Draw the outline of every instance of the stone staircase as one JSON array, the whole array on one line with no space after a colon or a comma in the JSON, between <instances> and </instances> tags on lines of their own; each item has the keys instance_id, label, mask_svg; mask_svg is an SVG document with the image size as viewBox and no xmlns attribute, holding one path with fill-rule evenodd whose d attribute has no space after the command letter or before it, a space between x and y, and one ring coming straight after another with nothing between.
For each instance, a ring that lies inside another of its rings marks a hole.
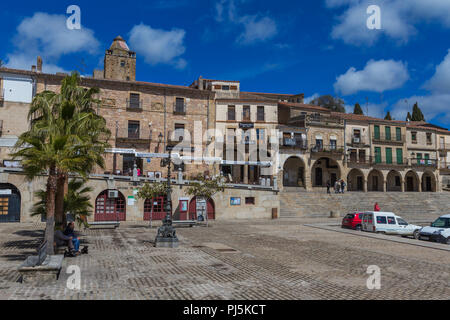
<instances>
[{"instance_id":1,"label":"stone staircase","mask_svg":"<svg viewBox=\"0 0 450 320\"><path fill-rule=\"evenodd\" d=\"M393 192L389 193L375 192L361 193L363 192L350 192L343 194L334 194L329 195L323 192L299 192L295 190L286 190L280 193L280 218L310 217L329 217L331 211L337 212L342 216L348 212L357 211L368 211L373 210L374 204L378 203L382 211L393 212L411 221L418 221L422 220L427 221L433 220L439 216L445 214L450 214L450 192L434 193L419 193L413 192L407 193Z\"/></svg>"}]
</instances>

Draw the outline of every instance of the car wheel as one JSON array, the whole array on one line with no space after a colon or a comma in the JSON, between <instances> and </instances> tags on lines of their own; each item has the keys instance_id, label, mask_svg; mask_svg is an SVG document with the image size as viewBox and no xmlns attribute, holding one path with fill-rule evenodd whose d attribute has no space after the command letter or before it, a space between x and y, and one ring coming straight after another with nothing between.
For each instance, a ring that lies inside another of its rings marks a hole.
<instances>
[{"instance_id":1,"label":"car wheel","mask_svg":"<svg viewBox=\"0 0 450 320\"><path fill-rule=\"evenodd\" d=\"M355 229L357 231L361 231L362 227L361 229L361 225L357 225Z\"/></svg>"},{"instance_id":2,"label":"car wheel","mask_svg":"<svg viewBox=\"0 0 450 320\"><path fill-rule=\"evenodd\" d=\"M415 231L414 231L413 235L416 240L420 240L420 234L418 230L417 230Z\"/></svg>"}]
</instances>

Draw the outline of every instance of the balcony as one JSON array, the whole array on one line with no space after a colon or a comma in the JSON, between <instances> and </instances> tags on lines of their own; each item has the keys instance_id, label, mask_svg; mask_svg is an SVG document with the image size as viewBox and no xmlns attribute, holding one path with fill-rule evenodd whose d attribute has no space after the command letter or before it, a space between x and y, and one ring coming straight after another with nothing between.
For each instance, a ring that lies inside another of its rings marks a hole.
<instances>
[{"instance_id":1,"label":"balcony","mask_svg":"<svg viewBox=\"0 0 450 320\"><path fill-rule=\"evenodd\" d=\"M333 154L340 155L344 153L344 148L343 146L331 145L311 145L310 149L311 153L320 154Z\"/></svg>"},{"instance_id":2,"label":"balcony","mask_svg":"<svg viewBox=\"0 0 450 320\"><path fill-rule=\"evenodd\" d=\"M116 142L117 144L121 144L127 146L139 144L150 144L152 140L152 132L149 127L145 128L139 128L139 130L134 130L136 129L131 130L125 129L119 129L117 132L116 138Z\"/></svg>"},{"instance_id":3,"label":"balcony","mask_svg":"<svg viewBox=\"0 0 450 320\"><path fill-rule=\"evenodd\" d=\"M450 162L441 161L439 165L439 169L442 171L450 171Z\"/></svg>"},{"instance_id":4,"label":"balcony","mask_svg":"<svg viewBox=\"0 0 450 320\"><path fill-rule=\"evenodd\" d=\"M353 147L357 148L368 147L369 145L370 144L366 143L366 139L365 139L360 136L352 136L351 138L351 142L348 144L351 145Z\"/></svg>"},{"instance_id":5,"label":"balcony","mask_svg":"<svg viewBox=\"0 0 450 320\"><path fill-rule=\"evenodd\" d=\"M306 150L308 149L308 145L306 140L291 138L284 138L280 139L280 147L284 147L298 149Z\"/></svg>"},{"instance_id":6,"label":"balcony","mask_svg":"<svg viewBox=\"0 0 450 320\"><path fill-rule=\"evenodd\" d=\"M126 99L126 105L127 111L134 112L142 112L143 108L143 100Z\"/></svg>"},{"instance_id":7,"label":"balcony","mask_svg":"<svg viewBox=\"0 0 450 320\"><path fill-rule=\"evenodd\" d=\"M402 158L392 157L391 159L387 159L383 157L378 157L374 156L376 157L368 157L368 161L369 160L371 165L374 166L385 166L392 167L392 166L396 167L400 166L401 167L409 166L408 159L406 158Z\"/></svg>"},{"instance_id":8,"label":"balcony","mask_svg":"<svg viewBox=\"0 0 450 320\"><path fill-rule=\"evenodd\" d=\"M439 146L438 150L442 152L446 152L450 151L450 143L441 143Z\"/></svg>"},{"instance_id":9,"label":"balcony","mask_svg":"<svg viewBox=\"0 0 450 320\"><path fill-rule=\"evenodd\" d=\"M391 135L379 134L378 135L374 133L373 136L373 140L374 142L383 143L400 144L404 144L406 140L405 135L400 135L398 136L394 134Z\"/></svg>"},{"instance_id":10,"label":"balcony","mask_svg":"<svg viewBox=\"0 0 450 320\"><path fill-rule=\"evenodd\" d=\"M426 167L437 168L437 160L433 159L422 159L412 158L411 160L410 158L411 164L411 166L416 167Z\"/></svg>"}]
</instances>

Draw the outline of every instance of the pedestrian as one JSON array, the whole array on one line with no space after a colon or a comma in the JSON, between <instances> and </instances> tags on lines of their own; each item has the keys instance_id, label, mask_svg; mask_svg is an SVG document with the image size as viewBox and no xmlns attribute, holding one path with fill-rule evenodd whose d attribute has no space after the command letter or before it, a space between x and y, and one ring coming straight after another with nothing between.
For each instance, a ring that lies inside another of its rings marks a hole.
<instances>
[{"instance_id":1,"label":"pedestrian","mask_svg":"<svg viewBox=\"0 0 450 320\"><path fill-rule=\"evenodd\" d=\"M328 180L326 185L327 189L327 194L331 194L330 188L331 188L330 180L329 182Z\"/></svg>"},{"instance_id":2,"label":"pedestrian","mask_svg":"<svg viewBox=\"0 0 450 320\"><path fill-rule=\"evenodd\" d=\"M341 183L341 192L344 193L345 193L346 182L345 184L345 182L342 178Z\"/></svg>"},{"instance_id":3,"label":"pedestrian","mask_svg":"<svg viewBox=\"0 0 450 320\"><path fill-rule=\"evenodd\" d=\"M379 212L380 212L380 208L377 202L376 204L375 202L374 211Z\"/></svg>"},{"instance_id":4,"label":"pedestrian","mask_svg":"<svg viewBox=\"0 0 450 320\"><path fill-rule=\"evenodd\" d=\"M334 185L336 195L338 193L340 193L340 184L338 180L337 179Z\"/></svg>"}]
</instances>

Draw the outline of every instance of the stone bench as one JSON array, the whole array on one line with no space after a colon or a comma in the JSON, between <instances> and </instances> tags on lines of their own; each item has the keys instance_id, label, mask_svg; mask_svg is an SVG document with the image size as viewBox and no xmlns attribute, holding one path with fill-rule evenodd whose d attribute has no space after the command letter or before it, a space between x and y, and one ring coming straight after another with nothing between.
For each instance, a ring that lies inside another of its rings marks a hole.
<instances>
[{"instance_id":1,"label":"stone bench","mask_svg":"<svg viewBox=\"0 0 450 320\"><path fill-rule=\"evenodd\" d=\"M38 256L29 256L21 265L18 269L18 271L21 275L22 283L33 283L38 281L57 280L59 276L62 266L64 255L47 255L47 251L48 243L45 241L38 249Z\"/></svg>"},{"instance_id":2,"label":"stone bench","mask_svg":"<svg viewBox=\"0 0 450 320\"><path fill-rule=\"evenodd\" d=\"M192 227L196 225L197 225L197 221L193 220L184 220L186 221L181 220L179 221L173 221L172 224L175 228L186 227Z\"/></svg>"},{"instance_id":3,"label":"stone bench","mask_svg":"<svg viewBox=\"0 0 450 320\"><path fill-rule=\"evenodd\" d=\"M94 228L97 227L103 228L101 227L107 227L111 226L115 229L121 226L119 221L112 221L110 222L94 222L88 223L88 227L85 226L84 229L94 227Z\"/></svg>"}]
</instances>

